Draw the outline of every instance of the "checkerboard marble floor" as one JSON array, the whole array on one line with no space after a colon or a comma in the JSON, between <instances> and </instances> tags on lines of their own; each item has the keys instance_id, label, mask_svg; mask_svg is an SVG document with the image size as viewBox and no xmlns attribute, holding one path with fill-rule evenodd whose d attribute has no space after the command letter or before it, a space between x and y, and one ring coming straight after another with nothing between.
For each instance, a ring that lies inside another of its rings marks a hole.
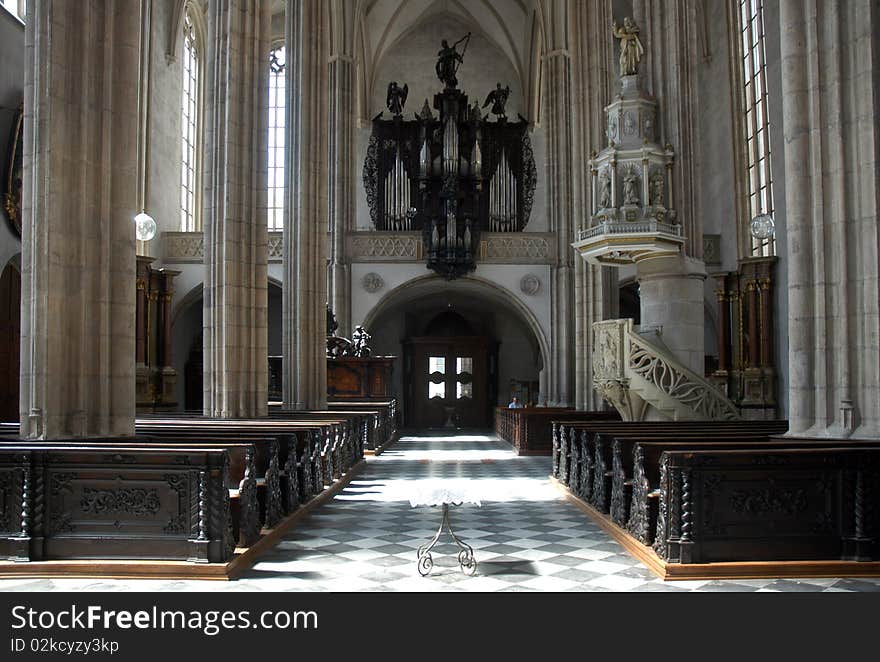
<instances>
[{"instance_id":1,"label":"checkerboard marble floor","mask_svg":"<svg viewBox=\"0 0 880 662\"><path fill-rule=\"evenodd\" d=\"M663 582L632 557L549 483L550 457L517 457L506 443L486 434L433 435L426 433L404 437L380 456L369 458L366 466L335 499L316 509L237 581L220 583L199 581L46 579L0 580L0 590L27 591L137 590L142 591L218 590L239 591L408 591L413 592L456 591L500 592L505 591L695 591L794 592L880 591L880 579L781 579ZM465 479L481 496L481 506L466 504L450 509L450 519L456 534L473 547L478 565L474 576L466 576L457 568L456 548L445 534L434 550L434 568L428 577L418 575L415 549L429 541L440 525L440 508L410 507L409 498L420 481L442 478Z\"/></svg>"}]
</instances>

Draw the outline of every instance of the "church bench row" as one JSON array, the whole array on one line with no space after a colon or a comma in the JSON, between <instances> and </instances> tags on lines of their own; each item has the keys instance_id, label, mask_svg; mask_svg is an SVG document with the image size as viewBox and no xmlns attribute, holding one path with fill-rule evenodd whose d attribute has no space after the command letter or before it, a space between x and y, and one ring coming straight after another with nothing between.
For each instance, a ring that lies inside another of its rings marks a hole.
<instances>
[{"instance_id":1,"label":"church bench row","mask_svg":"<svg viewBox=\"0 0 880 662\"><path fill-rule=\"evenodd\" d=\"M275 418L295 419L298 417L335 415L360 418L366 416L368 420L359 422L363 427L363 441L365 449L374 450L389 442L397 430L397 404L395 399L382 401L329 401L327 410L308 411L298 410L287 410L279 403L270 403L268 411L270 417Z\"/></svg>"},{"instance_id":2,"label":"church bench row","mask_svg":"<svg viewBox=\"0 0 880 662\"><path fill-rule=\"evenodd\" d=\"M137 419L136 429L139 434L152 434L165 431L185 434L189 431L211 434L217 433L234 434L245 432L252 434L294 434L300 431L311 431L319 436L322 473L328 485L344 473L363 456L362 437L348 419L334 417L300 421L273 419L253 419L243 420L173 417L159 418Z\"/></svg>"},{"instance_id":3,"label":"church bench row","mask_svg":"<svg viewBox=\"0 0 880 662\"><path fill-rule=\"evenodd\" d=\"M397 399L383 401L328 401L328 409L333 412L344 411L352 411L375 412L376 418L374 423L372 444L367 446L370 450L374 450L391 441L397 430Z\"/></svg>"},{"instance_id":4,"label":"church bench row","mask_svg":"<svg viewBox=\"0 0 880 662\"><path fill-rule=\"evenodd\" d=\"M301 410L292 411L275 408L270 408L269 413L269 418L276 421L305 422L336 420L341 421L333 425L341 426L343 434L353 435L358 449L357 453L363 456L363 450L370 448L372 444L377 443L375 431L379 412L375 411L369 413L350 411L335 411L331 412L324 410L305 411ZM340 428L334 428L334 434L340 434ZM327 417L334 417L332 420Z\"/></svg>"},{"instance_id":5,"label":"church bench row","mask_svg":"<svg viewBox=\"0 0 880 662\"><path fill-rule=\"evenodd\" d=\"M152 459L166 458L171 464L192 465L192 460L181 457L180 453L192 447L207 453L225 453L222 483L226 490L224 511L209 516L226 520L232 542L246 548L259 540L263 526L270 528L282 518L319 493L332 482L321 461L322 431L318 426L299 427L293 432L266 436L266 426L255 432L245 421L241 425L200 427L192 420L188 426L176 425L131 439L99 439L29 443L18 440L8 440L0 445L0 451L53 451L65 458L90 451L83 467L89 470L80 478L85 490L103 490L99 468L108 463L113 481L127 480L126 484L137 484L144 472L137 454L128 451L144 451ZM81 557L71 545L48 549L53 558L115 558L195 560L191 555L173 555L163 551L170 543L140 536L138 524L117 520L115 544ZM0 471L1 504L0 528L9 528L9 523L24 521L35 508L30 502L44 503L43 490L16 483L14 475L18 467L4 473ZM0 555L21 560L22 544L20 531L16 529L1 534L7 542ZM75 538L89 550L98 549L84 540L100 537L100 522L97 531L92 531L87 524L80 527ZM123 490L117 501L148 493L152 504L157 498L153 492ZM198 559L213 562L226 562L232 554L219 554L213 548L210 558ZM46 552L37 544L32 560L44 560ZM118 471L118 462L124 462L124 468L134 474L129 479ZM50 485L46 479L37 479L37 485ZM64 505L75 509L79 500ZM182 515L170 513L167 517L179 519ZM29 530L33 528L30 522L22 526Z\"/></svg>"},{"instance_id":6,"label":"church bench row","mask_svg":"<svg viewBox=\"0 0 880 662\"><path fill-rule=\"evenodd\" d=\"M755 431L769 434L784 433L788 428L788 421L668 421L646 422L612 421L566 421L557 419L552 422L552 475L568 486L572 448L575 443L591 444L595 442L594 436L599 432L620 433L636 433L641 431L647 434L684 431L706 432L710 435L715 431Z\"/></svg>"},{"instance_id":7,"label":"church bench row","mask_svg":"<svg viewBox=\"0 0 880 662\"><path fill-rule=\"evenodd\" d=\"M506 407L496 407L495 412L495 430L498 435L513 446L519 455L547 455L552 453L552 422L570 420L619 420L619 414L615 411L582 411L565 408L556 408L544 407L511 409Z\"/></svg>"},{"instance_id":8,"label":"church bench row","mask_svg":"<svg viewBox=\"0 0 880 662\"><path fill-rule=\"evenodd\" d=\"M250 440L268 435L274 440L278 455L277 466L282 467L278 488L284 495L284 500L289 504L293 502L292 492L306 500L319 493L348 471L358 461L359 457L352 457L349 461L349 453L341 451L344 441L334 447L331 435L319 425L298 426L252 426L253 421L227 422L212 425L200 420L186 422L169 422L138 425L138 434L153 437L178 437L186 439L211 438L219 436L232 440L241 439ZM271 508L266 509L265 524L271 527L277 519L279 498L276 491L269 491Z\"/></svg>"},{"instance_id":9,"label":"church bench row","mask_svg":"<svg viewBox=\"0 0 880 662\"><path fill-rule=\"evenodd\" d=\"M256 479L260 505L260 522L270 528L281 518L282 512L290 512L290 505L301 499L307 500L321 491L344 473L362 457L362 439L356 439L349 424L350 417L341 418L335 414L323 415L304 416L310 421L236 421L179 416L170 420L154 417L138 422L139 441L153 443L158 436L164 441L177 439L185 443L208 444L225 440L230 442L240 440L245 437L256 444L255 461ZM259 536L259 527L247 527L242 544L246 546ZM258 439L265 434L280 434L272 450L268 452L267 439ZM298 448L292 448L288 458L289 440L285 437L291 433L298 435ZM17 426L9 425L7 432L17 431Z\"/></svg>"},{"instance_id":10,"label":"church bench row","mask_svg":"<svg viewBox=\"0 0 880 662\"><path fill-rule=\"evenodd\" d=\"M573 433L567 473L564 459L558 464L567 477L570 489L643 545L652 545L659 558L672 563L799 560L880 560L877 547L880 525L872 504L880 494L880 472L876 461L880 450L876 442L776 437L784 422L766 421L743 425L647 423L591 426L562 432L560 437ZM737 468L712 476L708 491L695 481L688 484L688 490L666 478L663 462L669 453L713 454L704 463L709 469L727 452L733 452ZM684 521L687 542L682 553L674 529ZM864 464L835 454L839 451L863 452ZM804 489L780 489L795 484L823 488L821 498ZM815 473L816 466L829 468L823 477ZM796 459L802 451L813 459L809 462ZM669 528L667 513L674 514L672 534ZM824 522L822 532L813 531L818 521ZM774 431L760 432L761 423ZM739 501L749 499L747 507Z\"/></svg>"},{"instance_id":11,"label":"church bench row","mask_svg":"<svg viewBox=\"0 0 880 662\"><path fill-rule=\"evenodd\" d=\"M612 468L615 462L621 463L619 451L616 461L613 454L615 444L619 447L629 437L642 437L687 439L694 446L707 442L720 435L736 437L748 441L764 441L771 434L788 429L786 421L708 422L581 422L569 424L561 423L554 437L558 439L559 449L554 454L553 476L601 512L608 513L610 506L614 505L612 517L622 524L621 511L627 502L622 490L629 485L614 484ZM619 488L615 494L614 485Z\"/></svg>"}]
</instances>

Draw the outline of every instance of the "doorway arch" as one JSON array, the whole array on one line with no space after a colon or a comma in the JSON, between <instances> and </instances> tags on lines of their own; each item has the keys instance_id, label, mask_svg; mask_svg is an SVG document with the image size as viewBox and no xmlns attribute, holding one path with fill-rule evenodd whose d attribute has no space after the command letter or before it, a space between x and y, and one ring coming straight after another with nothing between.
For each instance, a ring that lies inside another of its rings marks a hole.
<instances>
[{"instance_id":1,"label":"doorway arch","mask_svg":"<svg viewBox=\"0 0 880 662\"><path fill-rule=\"evenodd\" d=\"M433 343L430 326L442 326L443 312L452 312L461 316L470 331L466 334L459 328L458 339L465 344L480 338L484 348L482 352L490 359L485 371L488 383L475 382L475 388L484 388L488 413L494 405L506 404L514 392L537 405L543 403L548 370L548 342L538 319L526 305L505 288L477 277L468 277L449 282L432 275L414 279L389 291L364 317L363 324L371 332L374 354L395 356L392 378L392 392L399 400L406 425L412 420L410 414L420 392L427 391L429 355L414 351L417 344ZM443 354L451 362L449 369L454 371L457 358L466 358L472 354L440 351L439 345L451 343L445 341L438 343L436 358ZM420 390L413 385L413 375L424 382ZM447 387L453 391L458 387L450 382ZM417 366L411 361L422 361L425 365Z\"/></svg>"}]
</instances>

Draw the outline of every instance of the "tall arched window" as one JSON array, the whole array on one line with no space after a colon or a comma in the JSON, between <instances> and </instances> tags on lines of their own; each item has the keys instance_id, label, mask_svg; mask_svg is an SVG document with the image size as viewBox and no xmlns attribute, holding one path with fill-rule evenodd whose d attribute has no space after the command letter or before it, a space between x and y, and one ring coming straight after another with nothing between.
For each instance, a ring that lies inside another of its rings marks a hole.
<instances>
[{"instance_id":1,"label":"tall arched window","mask_svg":"<svg viewBox=\"0 0 880 662\"><path fill-rule=\"evenodd\" d=\"M203 43L187 4L183 21L181 145L182 149L180 202L181 216L181 231L202 231L201 205L202 201L201 188L201 162L202 142L201 137L202 117L202 81Z\"/></svg>"},{"instance_id":2,"label":"tall arched window","mask_svg":"<svg viewBox=\"0 0 880 662\"><path fill-rule=\"evenodd\" d=\"M0 0L0 6L4 7L7 10L23 22L25 20L26 12L26 0Z\"/></svg>"},{"instance_id":3,"label":"tall arched window","mask_svg":"<svg viewBox=\"0 0 880 662\"><path fill-rule=\"evenodd\" d=\"M745 232L744 256L758 257L775 255L775 242L773 236L763 239L755 238L748 230L750 220L761 214L774 215L773 186L771 164L770 129L766 67L763 0L730 0L739 6L735 8L738 18L737 61L742 103L741 135L745 145L745 159L740 167L745 169L745 195L747 199L745 206L748 213Z\"/></svg>"},{"instance_id":4,"label":"tall arched window","mask_svg":"<svg viewBox=\"0 0 880 662\"><path fill-rule=\"evenodd\" d=\"M271 50L269 58L269 73L268 164L268 228L270 232L283 230L283 215L285 184L285 135L286 121L285 48L283 45Z\"/></svg>"}]
</instances>

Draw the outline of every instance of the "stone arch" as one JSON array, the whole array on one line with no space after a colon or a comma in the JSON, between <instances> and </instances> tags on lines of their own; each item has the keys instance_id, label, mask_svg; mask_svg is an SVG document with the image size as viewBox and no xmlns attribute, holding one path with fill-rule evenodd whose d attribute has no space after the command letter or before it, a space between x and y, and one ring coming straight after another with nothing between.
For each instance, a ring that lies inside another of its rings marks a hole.
<instances>
[{"instance_id":1,"label":"stone arch","mask_svg":"<svg viewBox=\"0 0 880 662\"><path fill-rule=\"evenodd\" d=\"M504 287L478 276L468 276L446 285L477 296L483 295L492 300L505 306L512 311L534 336L538 344L539 353L544 373L550 368L549 341L536 315L517 297ZM424 291L437 290L436 286L443 286L445 281L433 275L426 275L411 280L390 290L364 317L363 324L367 329L384 313L388 311L396 304L418 295L420 290Z\"/></svg>"}]
</instances>

